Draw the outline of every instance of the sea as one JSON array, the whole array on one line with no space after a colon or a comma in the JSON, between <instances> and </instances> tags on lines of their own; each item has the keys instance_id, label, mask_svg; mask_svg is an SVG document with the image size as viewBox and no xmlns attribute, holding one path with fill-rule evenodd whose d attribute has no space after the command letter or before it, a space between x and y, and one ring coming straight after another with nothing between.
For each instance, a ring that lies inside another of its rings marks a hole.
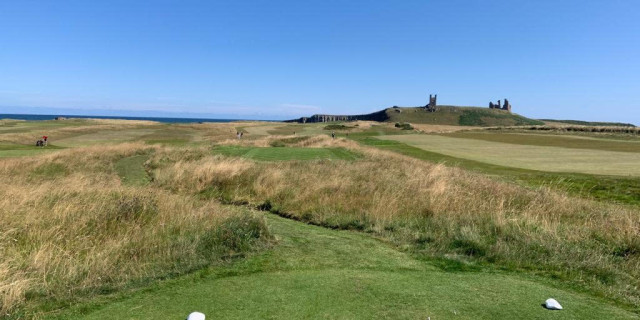
<instances>
[{"instance_id":1,"label":"sea","mask_svg":"<svg viewBox=\"0 0 640 320\"><path fill-rule=\"evenodd\" d=\"M198 118L179 118L157 117L138 117L116 116L95 116L73 115L62 115L58 114L54 115L34 114L0 114L0 119L32 120L53 120L57 117L74 118L85 118L108 119L140 120L146 120L167 123L188 123L211 122L223 123L228 122L239 121L243 119L220 119Z\"/></svg>"}]
</instances>

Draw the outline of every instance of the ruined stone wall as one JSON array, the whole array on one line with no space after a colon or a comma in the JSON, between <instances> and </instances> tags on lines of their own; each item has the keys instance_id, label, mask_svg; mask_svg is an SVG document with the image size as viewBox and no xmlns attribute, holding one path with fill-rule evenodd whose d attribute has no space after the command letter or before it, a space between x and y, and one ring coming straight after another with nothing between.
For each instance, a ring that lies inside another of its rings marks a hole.
<instances>
[{"instance_id":1,"label":"ruined stone wall","mask_svg":"<svg viewBox=\"0 0 640 320\"><path fill-rule=\"evenodd\" d=\"M355 115L338 115L320 114L316 114L310 117L302 117L302 118L284 121L285 122L312 123L330 122L343 121L354 121L358 120L373 121L384 121L388 119L385 109L371 114Z\"/></svg>"}]
</instances>

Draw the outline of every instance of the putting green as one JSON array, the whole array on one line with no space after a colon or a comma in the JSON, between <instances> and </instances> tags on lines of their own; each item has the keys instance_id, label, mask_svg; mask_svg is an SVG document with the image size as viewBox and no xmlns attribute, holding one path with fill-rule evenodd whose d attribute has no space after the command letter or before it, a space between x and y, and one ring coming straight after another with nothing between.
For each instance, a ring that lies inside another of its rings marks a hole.
<instances>
[{"instance_id":1,"label":"putting green","mask_svg":"<svg viewBox=\"0 0 640 320\"><path fill-rule=\"evenodd\" d=\"M360 156L343 148L314 148L292 147L249 147L227 146L220 146L213 149L213 153L231 156L239 156L255 160L264 161L277 161L300 160L340 159L345 160L355 160Z\"/></svg>"},{"instance_id":2,"label":"putting green","mask_svg":"<svg viewBox=\"0 0 640 320\"><path fill-rule=\"evenodd\" d=\"M553 172L570 172L605 175L634 176L640 176L640 153L607 151L601 150L513 144L472 139L448 137L437 135L390 135L376 137L379 139L394 140L426 150L460 158L468 159L503 166Z\"/></svg>"}]
</instances>

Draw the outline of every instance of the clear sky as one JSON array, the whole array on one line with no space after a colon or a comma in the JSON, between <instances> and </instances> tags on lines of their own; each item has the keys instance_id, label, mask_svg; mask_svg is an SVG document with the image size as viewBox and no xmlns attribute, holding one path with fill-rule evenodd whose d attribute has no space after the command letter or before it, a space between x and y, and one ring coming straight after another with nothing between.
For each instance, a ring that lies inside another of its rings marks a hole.
<instances>
[{"instance_id":1,"label":"clear sky","mask_svg":"<svg viewBox=\"0 0 640 320\"><path fill-rule=\"evenodd\" d=\"M94 110L108 114L146 110L229 117L282 119L317 113L353 114L370 112L393 105L408 106L426 105L429 93L438 93L438 104L486 106L490 100L509 98L515 112L529 117L630 122L640 125L640 0L537 0L347 1L322 0L300 1L52 1L4 0L0 2L0 113L32 110L58 112L60 108Z\"/></svg>"}]
</instances>

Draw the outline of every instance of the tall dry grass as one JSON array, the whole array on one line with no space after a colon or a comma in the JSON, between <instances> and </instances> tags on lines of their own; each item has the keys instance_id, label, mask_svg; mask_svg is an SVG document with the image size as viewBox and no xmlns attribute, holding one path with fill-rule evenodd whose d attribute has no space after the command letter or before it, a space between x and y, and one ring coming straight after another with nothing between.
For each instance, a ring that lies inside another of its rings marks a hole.
<instances>
[{"instance_id":1,"label":"tall dry grass","mask_svg":"<svg viewBox=\"0 0 640 320\"><path fill-rule=\"evenodd\" d=\"M262 219L244 210L225 207L214 201L203 201L196 197L173 193L153 186L139 187L127 187L122 185L113 167L114 162L124 157L153 152L161 149L140 144L118 145L65 150L52 154L29 158L5 159L0 162L0 300L0 311L5 316L17 312L28 317L43 317L47 309L130 287L149 280L188 272L249 251L270 237Z\"/></svg>"},{"instance_id":2,"label":"tall dry grass","mask_svg":"<svg viewBox=\"0 0 640 320\"><path fill-rule=\"evenodd\" d=\"M636 305L640 305L640 212L635 208L596 202L572 197L546 188L532 190L440 164L433 164L382 151L358 147L349 142L319 137L315 145L342 145L366 156L358 161L297 161L268 163L206 155L195 160L185 159L167 150L157 153L153 159L155 184L170 190L206 194L233 202L248 202L293 218L334 228L354 229L375 233L418 252L463 262L474 261L493 264L512 269L527 270L564 279L580 285L585 285L608 296ZM171 153L174 161L161 163L160 159L168 156L165 152ZM264 141L240 143L262 145Z\"/></svg>"}]
</instances>

